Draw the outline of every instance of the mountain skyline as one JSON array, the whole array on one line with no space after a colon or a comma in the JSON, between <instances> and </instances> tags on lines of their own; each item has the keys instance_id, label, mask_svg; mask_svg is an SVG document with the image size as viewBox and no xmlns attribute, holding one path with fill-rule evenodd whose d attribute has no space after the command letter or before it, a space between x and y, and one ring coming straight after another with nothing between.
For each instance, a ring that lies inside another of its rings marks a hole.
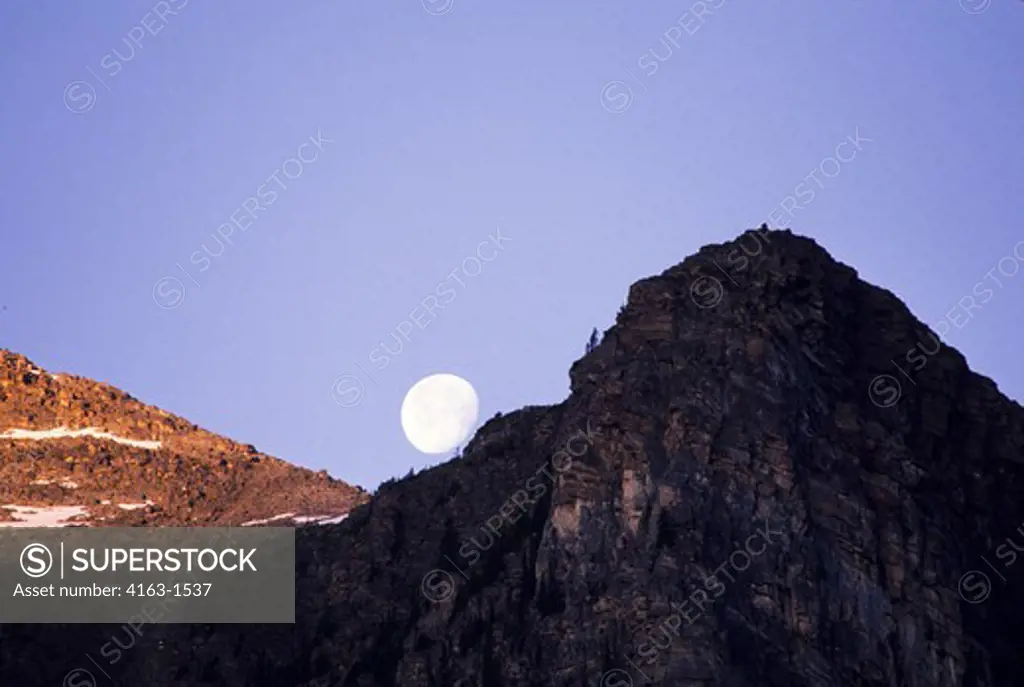
<instances>
[{"instance_id":1,"label":"mountain skyline","mask_svg":"<svg viewBox=\"0 0 1024 687\"><path fill-rule=\"evenodd\" d=\"M5 391L0 409L0 439L24 444L38 441L68 439L109 441L131 447L153 450L161 449L161 441L147 438L132 438L108 432L109 427L81 426L94 411L66 416L64 410L42 416L51 418L48 426L39 426L38 410L33 410L27 422L24 407L33 407L17 396L17 383L33 381L61 389L59 398L49 388L44 392L47 397L58 398L59 407L70 408L68 398L88 408L90 404L82 400L81 389L87 389L85 397L123 397L129 405L145 408L145 415L173 418L178 428L189 423L157 407L138 402L132 395L103 382L64 372L50 372L17 352L0 350L7 369L6 381L0 380ZM940 350L950 347L946 335L964 327L971 318L973 309L983 308L1003 286L999 274L1008 280L1016 274L1006 274L1003 268L1005 258L984 276L991 281L980 281L943 317L921 331L912 345L889 361L891 365L873 378L866 391L871 401L883 408L893 405L917 384L914 378ZM731 242L737 245L719 261L712 260L689 284L689 298L700 310L715 308L727 300L730 289L737 285L735 278L743 275L771 244L770 236L793 238L814 242L814 238L795 235L789 229L773 230L766 223L757 229L750 229ZM599 344L610 330L595 330L577 362ZM299 459L283 455L285 463L304 469L311 469ZM1011 259L1024 261L1024 239L1013 247L1021 252L1019 257L1011 250ZM661 276L673 273L692 260L692 256L685 261L665 269ZM707 244L693 254L698 256L719 248L721 244ZM336 387L332 391L339 406L346 407L343 392ZM425 469L446 463L459 454L452 456L441 456ZM112 427L122 426L124 420L115 409ZM238 439L220 437L215 441L237 445ZM196 431L214 436L215 430L193 426ZM344 472L335 472L332 478L348 481ZM317 519L306 513L296 521ZM787 320L783 313L782 319L788 326L802 323ZM630 294L645 280L630 285ZM245 451L257 453L255 446L250 444ZM365 392L365 385L344 390L359 389L360 394ZM382 481L391 481L403 475L393 475ZM131 418L138 411L130 410L126 414ZM356 491L371 492L360 485ZM336 514L319 518L334 520ZM505 409L497 411L496 416L510 411ZM871 285L890 294L883 286ZM59 478L46 483L62 483ZM56 418L72 417L70 422ZM74 391L67 397L69 385ZM618 313L621 317L625 303Z\"/></svg>"},{"instance_id":2,"label":"mountain skyline","mask_svg":"<svg viewBox=\"0 0 1024 687\"><path fill-rule=\"evenodd\" d=\"M386 484L340 519L296 529L295 624L3 625L0 629L0 682L7 684L161 684L269 687L485 685L496 687L623 687L694 682L735 687L1002 687L1021 683L1024 587L1016 572L1017 529L1024 520L1024 407L1001 394L995 381L973 372L959 350L946 345L891 292L867 283L813 240L787 231L749 230L730 242L705 246L677 265L633 283L612 328L569 369L570 393L560 404L527 406L487 420L456 459ZM108 391L83 399L34 382L43 376L8 355L4 392L30 414L76 400L75 410L94 414L93 399L135 412L110 413L123 438L202 450L218 438L196 436L196 430ZM147 454L153 447L120 443L93 435L58 439ZM103 454L81 456L84 467L103 468ZM188 497L214 483L205 479L185 485ZM34 462L4 453L0 465L30 465ZM266 483L251 493L257 503L273 493ZM49 429L52 415L20 421ZM925 362L897 371L892 366L921 356ZM0 439L0 452L25 438ZM121 476L149 464L137 459Z\"/></svg>"},{"instance_id":3,"label":"mountain skyline","mask_svg":"<svg viewBox=\"0 0 1024 687\"><path fill-rule=\"evenodd\" d=\"M0 687L1019 687L1024 684L1024 578L1015 564L1024 550L1024 206L1022 1L747 3L730 0L560 3L117 0L82 4L41 0L0 5L0 139L6 195L0 210L0 533L6 602L0 597Z\"/></svg>"},{"instance_id":4,"label":"mountain skyline","mask_svg":"<svg viewBox=\"0 0 1024 687\"><path fill-rule=\"evenodd\" d=\"M892 366L888 372L879 375L878 388L870 392L880 398L901 394L903 386L916 385L910 373L921 370L938 349L949 344L949 336L964 328L975 315L975 311L983 308L1005 290L1013 287L1013 280L1024 259L1024 239L1015 244L956 301L954 306L931 324L932 331L926 336L932 340L927 346L920 340L901 356L891 360ZM742 273L767 246L767 236L776 231L764 223L759 229L746 232L739 240L741 244L728 254L722 264L714 263L707 273L699 276L691 285L691 299L701 307L713 307L723 298L730 282L735 283L732 275ZM360 405L370 384L355 375L343 375L334 381L331 391L332 400L342 409ZM382 361L381 349L395 357L400 356L413 328L406 319L396 327L391 339L369 353L368 360ZM418 465L410 465L409 470L426 469L447 461L450 457L440 457ZM342 462L331 473L337 478L348 481L345 471L346 463ZM313 469L302 457L289 457L285 460L298 466ZM1013 398L1024 398L1024 393L1014 394L1015 388L1000 390ZM356 363L357 367L376 384L373 374ZM400 477L408 472L381 477L381 482ZM501 248L500 228L496 233L499 238L490 241ZM369 487L359 485L360 490L373 491L380 482ZM396 421L395 434L401 436L402 430ZM45 373L52 380L59 374L69 373ZM589 350L589 344L581 347L581 354ZM706 244L698 252L706 250L715 244ZM606 332L598 330L599 340ZM497 409L498 415L510 409Z\"/></svg>"},{"instance_id":5,"label":"mountain skyline","mask_svg":"<svg viewBox=\"0 0 1024 687\"><path fill-rule=\"evenodd\" d=\"M385 479L437 463L411 448L398 426L402 397L419 378L446 371L471 381L481 397L480 420L526 405L561 402L567 391L566 368L582 354L592 328L609 328L630 284L761 222L810 235L869 280L898 294L924 322L949 321L948 339L1014 398L1024 398L1024 371L1017 362L1023 288L1014 271L1024 217L1018 189L1024 184L1020 28L1024 2L991 0L872 4L746 4L725 0L626 4L422 2L375 4L113 0L100 4L9 3L1 10L0 73L13 106L0 111L0 146L11 163L2 173L11 192L0 213L3 261L0 282L0 344L48 368L101 379L213 430L370 489ZM968 315L948 314L981 283L994 294Z\"/></svg>"}]
</instances>

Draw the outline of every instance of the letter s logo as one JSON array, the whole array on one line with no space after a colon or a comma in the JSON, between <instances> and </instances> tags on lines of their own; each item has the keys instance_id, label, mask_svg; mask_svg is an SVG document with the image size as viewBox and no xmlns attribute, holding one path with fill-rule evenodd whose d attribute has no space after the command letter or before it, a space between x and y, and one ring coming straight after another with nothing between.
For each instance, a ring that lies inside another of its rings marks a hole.
<instances>
[{"instance_id":1,"label":"letter s logo","mask_svg":"<svg viewBox=\"0 0 1024 687\"><path fill-rule=\"evenodd\" d=\"M31 543L23 549L20 559L21 568L26 575L32 578L38 578L42 577L48 573L52 567L53 563L53 556L47 547L42 544L36 543Z\"/></svg>"}]
</instances>

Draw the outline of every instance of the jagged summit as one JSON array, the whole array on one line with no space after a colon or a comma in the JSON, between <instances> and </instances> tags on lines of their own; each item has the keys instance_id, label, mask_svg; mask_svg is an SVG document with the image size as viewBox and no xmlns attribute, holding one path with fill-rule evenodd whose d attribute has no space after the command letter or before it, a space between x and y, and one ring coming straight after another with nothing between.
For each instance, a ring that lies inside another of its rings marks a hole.
<instances>
[{"instance_id":1,"label":"jagged summit","mask_svg":"<svg viewBox=\"0 0 1024 687\"><path fill-rule=\"evenodd\" d=\"M159 408L142 403L120 389L82 377L48 373L21 355L0 349L0 526L111 525L195 525L259 523L275 516L274 524L335 519L368 498L365 492L322 474L299 468L201 428Z\"/></svg>"},{"instance_id":2,"label":"jagged summit","mask_svg":"<svg viewBox=\"0 0 1024 687\"><path fill-rule=\"evenodd\" d=\"M969 371L962 355L928 337L929 332L891 293L865 283L809 239L782 232L753 232L720 246L708 246L660 275L636 282L615 326L570 369L571 392L565 402L502 414L485 424L457 459L384 487L339 528L303 528L298 535L296 626L161 627L106 671L123 684L382 687L443 685L637 687L646 684L736 687L1008 687L1024 683L1024 583L1014 565L1024 542L1024 409L1002 396L990 381ZM93 650L118 628L3 627L0 645L0 684L57 684L68 670L45 657Z\"/></svg>"},{"instance_id":3,"label":"jagged summit","mask_svg":"<svg viewBox=\"0 0 1024 687\"><path fill-rule=\"evenodd\" d=\"M698 320L721 318L718 325L747 331L756 346L765 331L781 328L799 336L822 336L816 329L848 326L847 318L857 318L891 335L901 369L890 364L888 369L910 388L915 382L901 374L904 369L923 368L921 358L929 359L935 353L913 353L919 347L931 351L936 345L966 367L966 359L957 350L941 344L941 335L919 320L895 294L885 288L861 280L856 269L838 261L814 239L794 233L789 229L770 230L765 226L748 230L730 242L705 245L696 253L658 275L634 282L614 326L606 331L602 340L648 344L657 340L672 341L681 336ZM978 374L979 382L997 389L996 382ZM904 360L910 351L911 361Z\"/></svg>"}]
</instances>

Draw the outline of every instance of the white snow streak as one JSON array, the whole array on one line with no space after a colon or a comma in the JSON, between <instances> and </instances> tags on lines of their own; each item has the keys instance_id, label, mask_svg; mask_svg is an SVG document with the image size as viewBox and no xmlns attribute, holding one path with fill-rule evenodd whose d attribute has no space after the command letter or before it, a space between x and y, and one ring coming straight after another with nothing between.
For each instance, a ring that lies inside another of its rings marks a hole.
<instances>
[{"instance_id":1,"label":"white snow streak","mask_svg":"<svg viewBox=\"0 0 1024 687\"><path fill-rule=\"evenodd\" d=\"M120 503L116 505L124 510L130 511L146 507L147 506L154 505L154 502L148 500L144 503ZM112 505L112 501L108 499L100 500L100 505Z\"/></svg>"},{"instance_id":2,"label":"white snow streak","mask_svg":"<svg viewBox=\"0 0 1024 687\"><path fill-rule=\"evenodd\" d=\"M60 486L66 489L77 489L80 485L72 480L60 481L59 486ZM29 485L35 485L42 486L54 484L53 480L42 478L31 481Z\"/></svg>"},{"instance_id":3,"label":"white snow streak","mask_svg":"<svg viewBox=\"0 0 1024 687\"><path fill-rule=\"evenodd\" d=\"M337 524L341 522L348 517L348 514L344 514L339 516L326 518L315 523L315 524L320 525L324 525Z\"/></svg>"},{"instance_id":4,"label":"white snow streak","mask_svg":"<svg viewBox=\"0 0 1024 687\"><path fill-rule=\"evenodd\" d=\"M298 524L305 524L329 517L331 516L323 515L314 515L310 516L297 516L292 519Z\"/></svg>"},{"instance_id":5,"label":"white snow streak","mask_svg":"<svg viewBox=\"0 0 1024 687\"><path fill-rule=\"evenodd\" d=\"M97 428L71 429L63 427L59 427L48 430L12 429L0 435L0 439L14 439L43 440L48 439L71 438L85 436L109 440L126 445L151 450L155 450L161 447L161 441L136 440L117 436L103 431Z\"/></svg>"},{"instance_id":6,"label":"white snow streak","mask_svg":"<svg viewBox=\"0 0 1024 687\"><path fill-rule=\"evenodd\" d=\"M87 514L86 508L81 506L45 506L41 507L7 504L0 507L12 511L13 516L19 519L12 522L0 521L0 527L13 527L17 528L34 527L64 527L79 524L68 522L70 518Z\"/></svg>"},{"instance_id":7,"label":"white snow streak","mask_svg":"<svg viewBox=\"0 0 1024 687\"><path fill-rule=\"evenodd\" d=\"M266 524L278 520L290 518L294 517L296 513L290 512L268 518L256 520L252 520L244 523L240 526L252 526Z\"/></svg>"},{"instance_id":8,"label":"white snow streak","mask_svg":"<svg viewBox=\"0 0 1024 687\"><path fill-rule=\"evenodd\" d=\"M293 520L297 524L311 524L320 525L337 524L347 518L348 514L344 514L339 516L323 515L312 515L298 516L293 512L289 512L267 518L245 522L240 526L251 526L267 524L275 521L289 519Z\"/></svg>"},{"instance_id":9,"label":"white snow streak","mask_svg":"<svg viewBox=\"0 0 1024 687\"><path fill-rule=\"evenodd\" d=\"M154 504L152 501L148 501L144 503L128 503L118 504L119 508L124 510L129 511L140 509Z\"/></svg>"}]
</instances>

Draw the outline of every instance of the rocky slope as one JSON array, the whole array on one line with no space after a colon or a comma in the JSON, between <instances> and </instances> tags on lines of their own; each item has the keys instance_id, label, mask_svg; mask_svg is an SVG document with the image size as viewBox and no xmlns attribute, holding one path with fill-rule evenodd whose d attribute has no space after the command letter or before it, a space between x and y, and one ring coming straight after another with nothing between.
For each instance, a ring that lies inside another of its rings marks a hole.
<instances>
[{"instance_id":1,"label":"rocky slope","mask_svg":"<svg viewBox=\"0 0 1024 687\"><path fill-rule=\"evenodd\" d=\"M299 518L338 517L369 498L365 492L323 474L302 469L205 430L153 406L145 405L119 389L81 377L47 373L20 355L0 350L0 527L49 521L53 524L124 525L238 525L289 513Z\"/></svg>"},{"instance_id":2,"label":"rocky slope","mask_svg":"<svg viewBox=\"0 0 1024 687\"><path fill-rule=\"evenodd\" d=\"M457 460L385 487L340 525L298 531L297 618L295 626L185 626L103 627L9 626L0 628L0 684L64 685L435 686L445 685L622 687L645 684L733 687L863 686L868 687L1012 687L1024 682L1024 585L1006 545L1024 519L1024 410L970 370L960 354L938 343L892 294L863 282L811 240L783 232L749 232L729 244L706 247L680 265L632 286L628 303L596 349L571 367L571 395L558 406L529 408L489 420ZM98 652L114 636L129 647L112 663ZM929 352L922 367L893 369L922 347Z\"/></svg>"}]
</instances>

